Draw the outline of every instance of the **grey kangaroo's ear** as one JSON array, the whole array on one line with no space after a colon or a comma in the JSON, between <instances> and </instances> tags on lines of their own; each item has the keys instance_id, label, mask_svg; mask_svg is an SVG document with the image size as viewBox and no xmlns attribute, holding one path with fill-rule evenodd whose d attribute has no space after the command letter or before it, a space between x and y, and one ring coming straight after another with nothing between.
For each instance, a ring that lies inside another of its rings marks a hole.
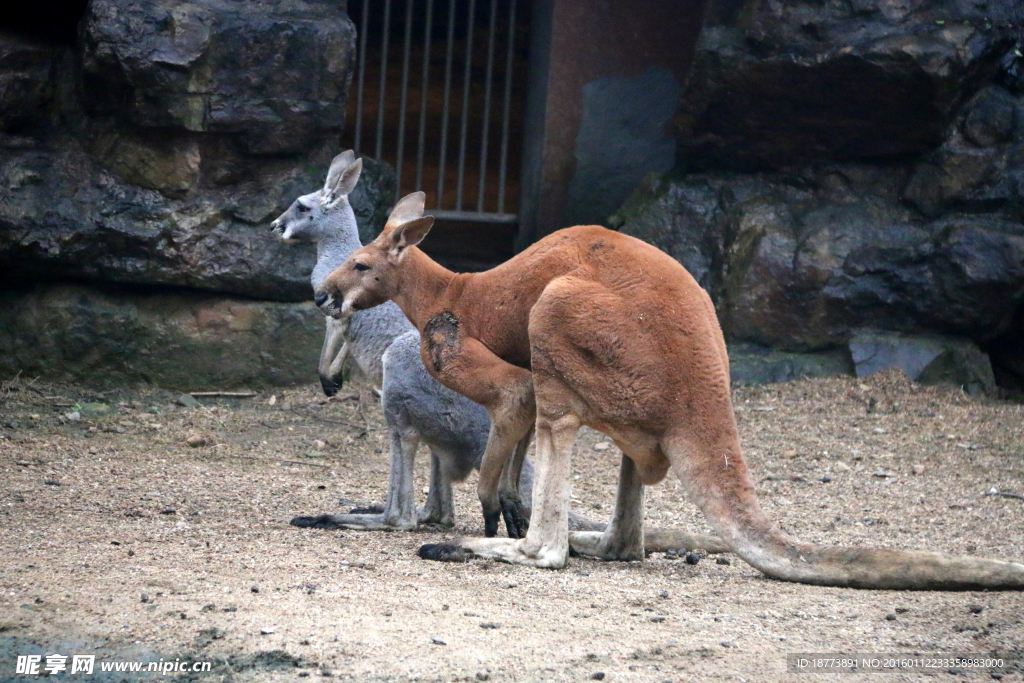
<instances>
[{"instance_id":1,"label":"grey kangaroo's ear","mask_svg":"<svg viewBox=\"0 0 1024 683\"><path fill-rule=\"evenodd\" d=\"M329 195L338 183L343 173L355 160L355 153L351 150L346 150L338 155L332 160L322 192L325 197Z\"/></svg>"},{"instance_id":2,"label":"grey kangaroo's ear","mask_svg":"<svg viewBox=\"0 0 1024 683\"><path fill-rule=\"evenodd\" d=\"M337 184L329 196L328 208L334 206L341 199L348 196L355 187L361 174L362 164L362 159L358 159L342 172Z\"/></svg>"},{"instance_id":3,"label":"grey kangaroo's ear","mask_svg":"<svg viewBox=\"0 0 1024 683\"><path fill-rule=\"evenodd\" d=\"M425 193L422 191L416 191L404 197L396 204L389 217L385 227L385 231L397 228L399 226L408 222L419 218L423 216L425 205Z\"/></svg>"},{"instance_id":4,"label":"grey kangaroo's ear","mask_svg":"<svg viewBox=\"0 0 1024 683\"><path fill-rule=\"evenodd\" d=\"M404 251L407 247L416 246L424 239L429 232L434 222L434 216L424 216L404 223L396 227L391 233L392 247L392 251L399 252Z\"/></svg>"}]
</instances>

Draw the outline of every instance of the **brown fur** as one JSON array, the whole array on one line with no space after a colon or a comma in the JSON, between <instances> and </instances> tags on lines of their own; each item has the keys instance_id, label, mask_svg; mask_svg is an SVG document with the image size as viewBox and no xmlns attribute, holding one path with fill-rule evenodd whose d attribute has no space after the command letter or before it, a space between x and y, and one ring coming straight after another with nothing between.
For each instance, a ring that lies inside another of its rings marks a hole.
<instances>
[{"instance_id":1,"label":"brown fur","mask_svg":"<svg viewBox=\"0 0 1024 683\"><path fill-rule=\"evenodd\" d=\"M380 238L355 253L325 281L318 299L328 313L343 317L349 311L394 300L422 333L424 362L437 380L491 409L494 424L481 471L480 493L483 501L514 446L536 419L537 450L532 523L525 539L462 539L461 544L479 555L536 566L563 567L568 557L567 518L571 452L578 426L585 424L609 435L624 452L614 519L604 532L573 533L573 546L607 559L638 559L643 556L642 486L660 482L672 468L725 543L751 565L775 578L824 585L901 589L1024 588L1024 564L925 553L851 548L822 549L796 543L771 525L758 504L741 450L730 398L728 360L723 337L709 297L677 261L642 241L591 225L557 231L495 269L479 274L453 274L415 247L428 231L433 219L417 217L423 199L404 198Z\"/></svg>"}]
</instances>

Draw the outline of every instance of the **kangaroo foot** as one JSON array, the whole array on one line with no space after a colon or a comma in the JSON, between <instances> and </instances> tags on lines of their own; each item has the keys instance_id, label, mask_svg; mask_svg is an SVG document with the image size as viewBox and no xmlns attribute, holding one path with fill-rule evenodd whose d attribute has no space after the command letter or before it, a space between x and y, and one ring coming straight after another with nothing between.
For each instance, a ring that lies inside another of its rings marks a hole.
<instances>
[{"instance_id":1,"label":"kangaroo foot","mask_svg":"<svg viewBox=\"0 0 1024 683\"><path fill-rule=\"evenodd\" d=\"M431 510L425 507L417 509L417 518L419 524L432 524L448 528L454 527L454 519L452 515L446 515L438 510Z\"/></svg>"},{"instance_id":2,"label":"kangaroo foot","mask_svg":"<svg viewBox=\"0 0 1024 683\"><path fill-rule=\"evenodd\" d=\"M326 529L331 530L341 528L334 520L334 515L325 514L317 516L299 516L295 517L290 521L290 525L302 528Z\"/></svg>"},{"instance_id":3,"label":"kangaroo foot","mask_svg":"<svg viewBox=\"0 0 1024 683\"><path fill-rule=\"evenodd\" d=\"M645 556L644 549L639 543L630 543L608 538L605 532L587 531L574 531L569 534L570 547L580 554L611 561L632 561L643 560Z\"/></svg>"},{"instance_id":4,"label":"kangaroo foot","mask_svg":"<svg viewBox=\"0 0 1024 683\"><path fill-rule=\"evenodd\" d=\"M568 546L563 547L557 542L550 545L544 544L528 544L528 539L484 538L460 538L455 544L478 557L492 559L510 563L541 568L561 569L565 567L568 559Z\"/></svg>"},{"instance_id":5,"label":"kangaroo foot","mask_svg":"<svg viewBox=\"0 0 1024 683\"><path fill-rule=\"evenodd\" d=\"M420 547L417 553L420 558L427 560L446 562L466 562L475 556L473 552L456 544L446 543L441 543L437 544L426 544Z\"/></svg>"},{"instance_id":6,"label":"kangaroo foot","mask_svg":"<svg viewBox=\"0 0 1024 683\"><path fill-rule=\"evenodd\" d=\"M413 530L417 527L416 520L400 520L390 519L384 514L350 514L334 515L326 514L314 517L299 516L291 520L290 525L305 528L359 530L364 531L383 530L406 531Z\"/></svg>"}]
</instances>

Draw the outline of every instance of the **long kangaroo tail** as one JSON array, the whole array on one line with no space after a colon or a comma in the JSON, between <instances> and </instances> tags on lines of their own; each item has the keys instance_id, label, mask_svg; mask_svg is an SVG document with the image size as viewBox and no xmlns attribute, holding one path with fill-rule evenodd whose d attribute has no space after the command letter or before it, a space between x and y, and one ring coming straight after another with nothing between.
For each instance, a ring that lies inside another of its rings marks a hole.
<instances>
[{"instance_id":1,"label":"long kangaroo tail","mask_svg":"<svg viewBox=\"0 0 1024 683\"><path fill-rule=\"evenodd\" d=\"M890 550L855 547L822 548L798 542L779 531L761 511L736 439L726 435L717 448L698 448L682 439L672 439L663 445L689 494L727 545L744 560L768 576L785 581L831 586L873 589L911 590L979 590L983 589L1024 590L1024 564L988 559L952 556L931 552Z\"/></svg>"}]
</instances>

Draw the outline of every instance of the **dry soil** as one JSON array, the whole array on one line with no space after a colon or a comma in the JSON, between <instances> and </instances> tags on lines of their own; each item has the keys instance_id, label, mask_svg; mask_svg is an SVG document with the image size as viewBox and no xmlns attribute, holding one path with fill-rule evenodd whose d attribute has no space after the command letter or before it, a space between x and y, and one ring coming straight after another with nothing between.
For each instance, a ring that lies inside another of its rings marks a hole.
<instances>
[{"instance_id":1,"label":"dry soil","mask_svg":"<svg viewBox=\"0 0 1024 683\"><path fill-rule=\"evenodd\" d=\"M210 680L269 681L320 678L361 681L461 680L520 681L852 681L849 674L798 674L786 669L792 653L1024 654L1024 594L877 592L795 585L769 580L733 556L729 565L708 557L694 565L658 553L642 563L609 563L575 557L559 572L475 560L465 564L434 564L416 558L419 545L482 532L473 476L456 490L457 527L400 533L307 530L288 525L292 516L337 511L384 500L388 470L386 428L372 388L357 382L327 401L313 385L240 399L206 398L197 409L176 405L178 394L146 388L97 392L16 378L0 386L0 680L30 680L14 674L16 654L95 652L107 659L210 660ZM993 490L1024 495L1024 405L968 396L953 388L915 386L894 373L865 379L839 378L733 390L744 447L764 507L786 532L813 543L917 548L1024 561L1024 499L985 494ZM574 509L604 519L611 510L620 454L601 434L584 430L574 452ZM647 492L649 524L708 530L673 476ZM953 673L942 665L932 670L885 674L883 680L993 680L989 673ZM420 451L416 490L427 486L427 456ZM126 680L173 679L143 672ZM1020 669L1001 680L1024 681Z\"/></svg>"}]
</instances>

